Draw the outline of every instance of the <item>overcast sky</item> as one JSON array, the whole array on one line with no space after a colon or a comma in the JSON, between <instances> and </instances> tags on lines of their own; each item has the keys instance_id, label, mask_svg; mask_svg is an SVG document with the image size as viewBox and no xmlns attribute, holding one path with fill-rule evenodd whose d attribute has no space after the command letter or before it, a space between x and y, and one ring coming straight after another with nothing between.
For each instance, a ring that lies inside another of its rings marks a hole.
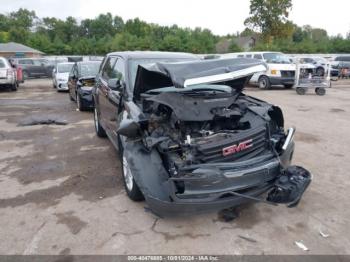
<instances>
[{"instance_id":1,"label":"overcast sky","mask_svg":"<svg viewBox=\"0 0 350 262\"><path fill-rule=\"evenodd\" d=\"M216 34L223 35L244 30L243 22L249 14L249 0L0 0L0 12L5 13L10 12L22 7L35 11L39 17L50 16L61 18L72 16L79 19L96 17L100 13L112 12L112 14L121 16L124 20L138 17L143 20L164 25L178 24L180 26L193 28L198 26L204 28L209 28ZM293 0L293 7L290 18L293 22L299 25L304 25L308 24L312 26L326 29L330 35L342 34L344 37L350 30L350 0Z\"/></svg>"}]
</instances>

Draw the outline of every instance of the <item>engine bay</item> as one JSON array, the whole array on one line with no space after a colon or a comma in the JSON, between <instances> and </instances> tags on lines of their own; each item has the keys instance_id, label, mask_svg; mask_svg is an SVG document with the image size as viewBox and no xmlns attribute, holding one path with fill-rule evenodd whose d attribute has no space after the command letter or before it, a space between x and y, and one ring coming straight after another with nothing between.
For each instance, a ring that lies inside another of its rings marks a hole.
<instances>
[{"instance_id":1,"label":"engine bay","mask_svg":"<svg viewBox=\"0 0 350 262\"><path fill-rule=\"evenodd\" d=\"M142 139L144 145L147 150L157 148L170 175L176 175L179 168L190 165L205 163L225 162L248 159L266 153L271 152L268 132L272 130L275 135L279 135L279 139L284 137L283 127L268 124L271 122L268 113L271 106L264 102L250 98L241 93L223 93L207 96L206 92L188 93L178 93L162 93L155 95L145 94L142 98L142 109L146 119Z\"/></svg>"}]
</instances>

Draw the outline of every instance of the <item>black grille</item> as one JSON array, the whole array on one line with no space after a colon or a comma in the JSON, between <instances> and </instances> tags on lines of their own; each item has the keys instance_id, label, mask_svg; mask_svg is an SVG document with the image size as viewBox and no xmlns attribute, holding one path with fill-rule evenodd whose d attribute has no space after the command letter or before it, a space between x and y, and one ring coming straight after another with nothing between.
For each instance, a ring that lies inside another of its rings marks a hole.
<instances>
[{"instance_id":1,"label":"black grille","mask_svg":"<svg viewBox=\"0 0 350 262\"><path fill-rule=\"evenodd\" d=\"M238 160L244 160L252 158L261 154L268 150L266 135L266 127L263 126L252 130L241 131L240 133L234 134L227 134L225 138L213 142L209 142L198 146L197 151L196 159L200 160L202 163L219 162L228 162ZM223 155L223 149L230 146L237 145L240 143L250 139L254 140L252 142L253 146L244 150L225 156Z\"/></svg>"},{"instance_id":2,"label":"black grille","mask_svg":"<svg viewBox=\"0 0 350 262\"><path fill-rule=\"evenodd\" d=\"M295 77L295 71L290 70L292 71L281 70L281 76L284 77Z\"/></svg>"}]
</instances>

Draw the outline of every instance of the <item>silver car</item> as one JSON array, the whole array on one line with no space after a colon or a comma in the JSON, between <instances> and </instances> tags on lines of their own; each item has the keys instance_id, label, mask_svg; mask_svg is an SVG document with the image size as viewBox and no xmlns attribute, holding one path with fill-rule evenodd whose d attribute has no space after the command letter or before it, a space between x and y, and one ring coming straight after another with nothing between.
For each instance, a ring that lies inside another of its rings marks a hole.
<instances>
[{"instance_id":1,"label":"silver car","mask_svg":"<svg viewBox=\"0 0 350 262\"><path fill-rule=\"evenodd\" d=\"M58 63L53 70L53 87L58 89L56 90L58 91L67 91L68 89L68 80L69 74L74 64L75 63L67 62L65 63Z\"/></svg>"}]
</instances>

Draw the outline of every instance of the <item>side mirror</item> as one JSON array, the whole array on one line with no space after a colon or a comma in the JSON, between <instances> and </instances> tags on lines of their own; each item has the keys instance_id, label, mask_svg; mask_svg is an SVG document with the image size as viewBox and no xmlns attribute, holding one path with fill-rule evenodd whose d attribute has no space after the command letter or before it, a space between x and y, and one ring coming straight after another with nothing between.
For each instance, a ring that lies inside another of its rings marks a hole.
<instances>
[{"instance_id":1,"label":"side mirror","mask_svg":"<svg viewBox=\"0 0 350 262\"><path fill-rule=\"evenodd\" d=\"M134 138L138 136L140 128L138 123L131 119L123 119L120 123L117 133L123 136L125 136L129 138Z\"/></svg>"},{"instance_id":2,"label":"side mirror","mask_svg":"<svg viewBox=\"0 0 350 262\"><path fill-rule=\"evenodd\" d=\"M118 79L109 79L107 84L110 89L116 91L120 89L121 89L122 85L121 81Z\"/></svg>"}]
</instances>

